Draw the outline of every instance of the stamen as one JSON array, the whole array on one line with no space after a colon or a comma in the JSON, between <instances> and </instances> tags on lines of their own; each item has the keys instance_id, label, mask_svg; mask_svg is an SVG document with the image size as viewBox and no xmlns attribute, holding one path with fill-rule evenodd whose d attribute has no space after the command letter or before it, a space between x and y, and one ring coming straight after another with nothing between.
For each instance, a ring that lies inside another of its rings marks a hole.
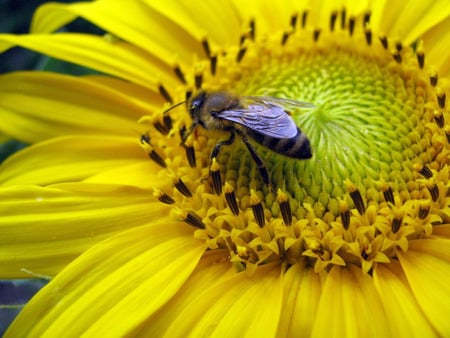
<instances>
[{"instance_id":1,"label":"stamen","mask_svg":"<svg viewBox=\"0 0 450 338\"><path fill-rule=\"evenodd\" d=\"M356 21L355 17L350 17L349 20L349 31L351 37L353 34Z\"/></svg>"},{"instance_id":2,"label":"stamen","mask_svg":"<svg viewBox=\"0 0 450 338\"><path fill-rule=\"evenodd\" d=\"M401 52L403 48L402 43L399 41L398 40L395 44L395 47L398 52Z\"/></svg>"},{"instance_id":3,"label":"stamen","mask_svg":"<svg viewBox=\"0 0 450 338\"><path fill-rule=\"evenodd\" d=\"M437 74L436 70L432 70L430 73L429 78L430 76L430 83L432 86L436 86L438 82L438 72Z\"/></svg>"},{"instance_id":4,"label":"stamen","mask_svg":"<svg viewBox=\"0 0 450 338\"><path fill-rule=\"evenodd\" d=\"M394 217L392 220L391 229L393 233L397 233L400 228L402 223L403 217L402 213L398 210L395 210L394 213Z\"/></svg>"},{"instance_id":5,"label":"stamen","mask_svg":"<svg viewBox=\"0 0 450 338\"><path fill-rule=\"evenodd\" d=\"M364 30L365 37L366 39L366 43L370 46L372 43L372 32L369 26L366 26Z\"/></svg>"},{"instance_id":6,"label":"stamen","mask_svg":"<svg viewBox=\"0 0 450 338\"><path fill-rule=\"evenodd\" d=\"M283 47L286 43L289 37L291 36L292 32L284 32L281 40L281 44Z\"/></svg>"},{"instance_id":7,"label":"stamen","mask_svg":"<svg viewBox=\"0 0 450 338\"><path fill-rule=\"evenodd\" d=\"M188 102L191 97L193 93L191 90L187 90L185 93L185 102Z\"/></svg>"},{"instance_id":8,"label":"stamen","mask_svg":"<svg viewBox=\"0 0 450 338\"><path fill-rule=\"evenodd\" d=\"M417 49L416 54L417 59L420 69L423 69L424 67L425 56L423 48L422 43L420 43Z\"/></svg>"},{"instance_id":9,"label":"stamen","mask_svg":"<svg viewBox=\"0 0 450 338\"><path fill-rule=\"evenodd\" d=\"M344 7L341 12L341 29L343 30L345 29L346 21L346 10Z\"/></svg>"},{"instance_id":10,"label":"stamen","mask_svg":"<svg viewBox=\"0 0 450 338\"><path fill-rule=\"evenodd\" d=\"M431 184L433 185L427 186L428 191L429 190L432 199L435 203L438 200L439 196L439 189L437 185L435 184Z\"/></svg>"},{"instance_id":11,"label":"stamen","mask_svg":"<svg viewBox=\"0 0 450 338\"><path fill-rule=\"evenodd\" d=\"M418 215L420 219L425 219L428 215L431 209L431 203L429 200L425 200L420 203Z\"/></svg>"},{"instance_id":12,"label":"stamen","mask_svg":"<svg viewBox=\"0 0 450 338\"><path fill-rule=\"evenodd\" d=\"M202 46L204 50L207 57L210 58L211 56L211 52L208 40L205 38L202 42Z\"/></svg>"},{"instance_id":13,"label":"stamen","mask_svg":"<svg viewBox=\"0 0 450 338\"><path fill-rule=\"evenodd\" d=\"M205 229L206 227L202 220L199 216L194 213L185 211L185 210L176 209L175 212L177 213L181 220L190 225L197 228L201 229Z\"/></svg>"},{"instance_id":14,"label":"stamen","mask_svg":"<svg viewBox=\"0 0 450 338\"><path fill-rule=\"evenodd\" d=\"M438 104L441 109L443 109L445 108L446 96L445 92L439 87L436 90L437 94L437 98Z\"/></svg>"},{"instance_id":15,"label":"stamen","mask_svg":"<svg viewBox=\"0 0 450 338\"><path fill-rule=\"evenodd\" d=\"M183 73L180 67L180 66L176 65L178 66L175 66L174 71L179 80L184 84L187 84L187 82Z\"/></svg>"},{"instance_id":16,"label":"stamen","mask_svg":"<svg viewBox=\"0 0 450 338\"><path fill-rule=\"evenodd\" d=\"M201 88L202 87L203 75L201 72L196 74L195 75L195 86L197 90Z\"/></svg>"},{"instance_id":17,"label":"stamen","mask_svg":"<svg viewBox=\"0 0 450 338\"><path fill-rule=\"evenodd\" d=\"M175 188L182 194L187 197L191 197L192 195L191 191L188 188L182 180L183 179L179 178L174 183Z\"/></svg>"},{"instance_id":18,"label":"stamen","mask_svg":"<svg viewBox=\"0 0 450 338\"><path fill-rule=\"evenodd\" d=\"M347 204L344 200L341 200L339 203L340 215L343 226L345 230L348 230L350 223L350 211Z\"/></svg>"},{"instance_id":19,"label":"stamen","mask_svg":"<svg viewBox=\"0 0 450 338\"><path fill-rule=\"evenodd\" d=\"M169 132L170 131L166 129L166 127L159 121L157 121L153 123L153 125L157 131L158 131L163 135L167 135Z\"/></svg>"},{"instance_id":20,"label":"stamen","mask_svg":"<svg viewBox=\"0 0 450 338\"><path fill-rule=\"evenodd\" d=\"M254 190L251 190L250 201L250 205L251 205L254 216L257 223L261 228L265 225L265 221L264 210L261 202L259 198L256 194Z\"/></svg>"},{"instance_id":21,"label":"stamen","mask_svg":"<svg viewBox=\"0 0 450 338\"><path fill-rule=\"evenodd\" d=\"M247 50L248 49L244 46L242 46L239 50L238 55L237 53L236 61L239 63L241 61L245 54Z\"/></svg>"},{"instance_id":22,"label":"stamen","mask_svg":"<svg viewBox=\"0 0 450 338\"><path fill-rule=\"evenodd\" d=\"M415 170L423 176L428 179L434 176L433 175L433 174L429 167L425 166L427 165L415 164L414 167Z\"/></svg>"},{"instance_id":23,"label":"stamen","mask_svg":"<svg viewBox=\"0 0 450 338\"><path fill-rule=\"evenodd\" d=\"M387 50L388 48L388 40L386 36L382 35L379 38L380 41L383 47Z\"/></svg>"},{"instance_id":24,"label":"stamen","mask_svg":"<svg viewBox=\"0 0 450 338\"><path fill-rule=\"evenodd\" d=\"M158 189L155 189L153 195L158 198L159 201L166 204L171 204L175 203L175 200L170 196Z\"/></svg>"},{"instance_id":25,"label":"stamen","mask_svg":"<svg viewBox=\"0 0 450 338\"><path fill-rule=\"evenodd\" d=\"M433 116L435 121L440 128L443 128L445 124L445 121L444 116L441 111L436 110L433 112Z\"/></svg>"},{"instance_id":26,"label":"stamen","mask_svg":"<svg viewBox=\"0 0 450 338\"><path fill-rule=\"evenodd\" d=\"M444 128L444 132L445 131L448 143L450 143L450 125L446 125Z\"/></svg>"},{"instance_id":27,"label":"stamen","mask_svg":"<svg viewBox=\"0 0 450 338\"><path fill-rule=\"evenodd\" d=\"M321 31L320 29L315 29L313 32L313 38L314 42L317 42L319 38Z\"/></svg>"},{"instance_id":28,"label":"stamen","mask_svg":"<svg viewBox=\"0 0 450 338\"><path fill-rule=\"evenodd\" d=\"M169 93L163 85L159 85L159 92L163 98L171 104L173 104L173 100Z\"/></svg>"},{"instance_id":29,"label":"stamen","mask_svg":"<svg viewBox=\"0 0 450 338\"><path fill-rule=\"evenodd\" d=\"M236 197L234 192L234 188L227 182L225 184L224 190L225 188L225 198L228 206L234 215L238 215L239 213L239 208L238 206Z\"/></svg>"},{"instance_id":30,"label":"stamen","mask_svg":"<svg viewBox=\"0 0 450 338\"><path fill-rule=\"evenodd\" d=\"M296 29L298 18L298 13L296 13L292 15L290 20L290 24L293 30L295 31Z\"/></svg>"},{"instance_id":31,"label":"stamen","mask_svg":"<svg viewBox=\"0 0 450 338\"><path fill-rule=\"evenodd\" d=\"M381 186L381 190L382 190L385 201L388 203L394 204L395 202L392 188L386 183L382 183Z\"/></svg>"},{"instance_id":32,"label":"stamen","mask_svg":"<svg viewBox=\"0 0 450 338\"><path fill-rule=\"evenodd\" d=\"M193 146L193 142L191 137L188 137L183 144L185 148L186 154L187 159L190 166L192 168L196 167L196 159L195 150Z\"/></svg>"},{"instance_id":33,"label":"stamen","mask_svg":"<svg viewBox=\"0 0 450 338\"><path fill-rule=\"evenodd\" d=\"M337 11L333 11L331 14L330 19L330 31L332 31L333 32L335 28L336 21L338 16L338 12Z\"/></svg>"},{"instance_id":34,"label":"stamen","mask_svg":"<svg viewBox=\"0 0 450 338\"><path fill-rule=\"evenodd\" d=\"M211 164L210 168L210 172L212 180L213 189L216 194L220 195L222 191L222 183L220 171L220 167L215 157L214 157Z\"/></svg>"},{"instance_id":35,"label":"stamen","mask_svg":"<svg viewBox=\"0 0 450 338\"><path fill-rule=\"evenodd\" d=\"M365 213L365 206L360 192L358 188L352 183L348 180L345 181L345 182L347 189L354 204L361 216Z\"/></svg>"},{"instance_id":36,"label":"stamen","mask_svg":"<svg viewBox=\"0 0 450 338\"><path fill-rule=\"evenodd\" d=\"M253 18L251 21L250 19L249 26L250 29L249 34L250 38L253 42L255 40L256 32L255 24L255 20Z\"/></svg>"},{"instance_id":37,"label":"stamen","mask_svg":"<svg viewBox=\"0 0 450 338\"><path fill-rule=\"evenodd\" d=\"M371 13L370 11L369 11L365 13L363 19L363 27L364 27L368 24L370 23Z\"/></svg>"},{"instance_id":38,"label":"stamen","mask_svg":"<svg viewBox=\"0 0 450 338\"><path fill-rule=\"evenodd\" d=\"M277 194L277 201L279 205L282 217L284 222L287 226L291 225L292 221L292 214L290 205L287 194L278 189Z\"/></svg>"},{"instance_id":39,"label":"stamen","mask_svg":"<svg viewBox=\"0 0 450 338\"><path fill-rule=\"evenodd\" d=\"M156 163L161 166L161 167L166 168L166 164L164 160L154 149L150 142L150 138L148 134L145 134L141 136L141 143L144 149L147 153L150 159L151 159Z\"/></svg>"},{"instance_id":40,"label":"stamen","mask_svg":"<svg viewBox=\"0 0 450 338\"><path fill-rule=\"evenodd\" d=\"M171 115L165 114L163 117L163 123L166 130L169 131L172 129L173 123L172 125L172 120L170 116Z\"/></svg>"},{"instance_id":41,"label":"stamen","mask_svg":"<svg viewBox=\"0 0 450 338\"><path fill-rule=\"evenodd\" d=\"M302 17L301 24L302 28L305 28L306 26L308 14L308 11L306 10L302 13Z\"/></svg>"},{"instance_id":42,"label":"stamen","mask_svg":"<svg viewBox=\"0 0 450 338\"><path fill-rule=\"evenodd\" d=\"M217 55L214 55L210 57L210 71L212 75L215 75L217 67L217 62L218 58Z\"/></svg>"},{"instance_id":43,"label":"stamen","mask_svg":"<svg viewBox=\"0 0 450 338\"><path fill-rule=\"evenodd\" d=\"M397 63L401 63L402 61L402 57L399 51L397 49L392 52L392 55L394 59Z\"/></svg>"}]
</instances>

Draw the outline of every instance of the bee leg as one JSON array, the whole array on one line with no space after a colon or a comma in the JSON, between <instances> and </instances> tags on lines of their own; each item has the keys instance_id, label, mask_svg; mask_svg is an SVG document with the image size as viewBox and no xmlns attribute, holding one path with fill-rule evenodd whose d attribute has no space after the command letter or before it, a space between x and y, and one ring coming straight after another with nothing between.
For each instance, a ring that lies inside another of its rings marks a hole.
<instances>
[{"instance_id":1,"label":"bee leg","mask_svg":"<svg viewBox=\"0 0 450 338\"><path fill-rule=\"evenodd\" d=\"M222 191L222 182L219 167L216 161L214 160L218 155L222 146L225 145L230 145L234 142L235 136L234 132L231 130L229 130L230 134L229 138L220 142L216 144L212 151L210 156L211 162L209 172L209 176L212 177L213 188L216 194L220 195Z\"/></svg>"},{"instance_id":2,"label":"bee leg","mask_svg":"<svg viewBox=\"0 0 450 338\"><path fill-rule=\"evenodd\" d=\"M241 133L239 133L240 136L242 140L246 146L250 154L257 165L259 171L262 178L264 184L265 184L270 187L270 182L269 175L268 171L262 159L258 154L254 148L250 143L245 135Z\"/></svg>"}]
</instances>

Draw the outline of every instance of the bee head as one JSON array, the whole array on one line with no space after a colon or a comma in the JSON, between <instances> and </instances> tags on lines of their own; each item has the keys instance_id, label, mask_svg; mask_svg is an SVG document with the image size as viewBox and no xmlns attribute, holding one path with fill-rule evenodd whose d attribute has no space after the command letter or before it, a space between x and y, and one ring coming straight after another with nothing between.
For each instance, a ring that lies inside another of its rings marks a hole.
<instances>
[{"instance_id":1,"label":"bee head","mask_svg":"<svg viewBox=\"0 0 450 338\"><path fill-rule=\"evenodd\" d=\"M203 91L201 91L190 100L189 111L189 112L191 116L194 120L197 120L200 113L200 109L203 104L204 104L206 93Z\"/></svg>"}]
</instances>

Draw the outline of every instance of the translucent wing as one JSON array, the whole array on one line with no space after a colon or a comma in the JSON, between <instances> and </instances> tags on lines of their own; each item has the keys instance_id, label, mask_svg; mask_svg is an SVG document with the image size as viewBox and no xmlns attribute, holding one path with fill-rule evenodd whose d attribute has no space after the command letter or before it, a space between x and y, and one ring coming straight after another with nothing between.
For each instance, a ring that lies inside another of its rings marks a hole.
<instances>
[{"instance_id":1,"label":"translucent wing","mask_svg":"<svg viewBox=\"0 0 450 338\"><path fill-rule=\"evenodd\" d=\"M285 107L310 108L315 107L312 104L304 102L287 99L269 97L253 96L246 96L241 98L242 106L229 110L222 111L217 114L217 117L237 123L267 136L277 138L291 138L297 135L297 126L291 117L286 111Z\"/></svg>"}]
</instances>

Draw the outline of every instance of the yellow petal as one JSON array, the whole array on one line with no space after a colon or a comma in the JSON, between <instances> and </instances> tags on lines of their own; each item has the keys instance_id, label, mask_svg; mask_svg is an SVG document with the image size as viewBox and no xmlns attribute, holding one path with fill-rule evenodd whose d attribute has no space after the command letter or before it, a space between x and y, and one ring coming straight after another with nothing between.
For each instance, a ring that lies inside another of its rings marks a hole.
<instances>
[{"instance_id":1,"label":"yellow petal","mask_svg":"<svg viewBox=\"0 0 450 338\"><path fill-rule=\"evenodd\" d=\"M367 275L362 273L360 269L351 265L347 268L344 268L336 266L332 268L328 275L324 285L311 337L386 337L390 336L390 332L389 321L384 311L381 299L374 286L372 278Z\"/></svg>"},{"instance_id":2,"label":"yellow petal","mask_svg":"<svg viewBox=\"0 0 450 338\"><path fill-rule=\"evenodd\" d=\"M119 40L111 41L106 38L89 34L67 33L47 34L24 35L0 34L0 51L4 51L14 46L18 46L70 62L124 79L152 90L157 90L162 81L168 88L176 87L179 82L174 72L172 62L169 66L166 61L155 57L135 46Z\"/></svg>"},{"instance_id":3,"label":"yellow petal","mask_svg":"<svg viewBox=\"0 0 450 338\"><path fill-rule=\"evenodd\" d=\"M288 269L284 276L283 286L284 300L278 335L280 337L292 337L301 335L305 337L309 337L315 320L317 315L317 310L322 289L322 280L324 273L317 274L310 268L306 268L304 263L298 263Z\"/></svg>"},{"instance_id":4,"label":"yellow petal","mask_svg":"<svg viewBox=\"0 0 450 338\"><path fill-rule=\"evenodd\" d=\"M186 13L191 7L197 11L202 7L210 7L203 3L201 7L192 5L187 7L178 5L179 9L174 8L179 2L171 4L171 1L145 3L141 1L128 1L125 7L122 0L109 1L82 2L71 4L48 3L40 7L33 18L31 30L37 33L49 33L54 31L79 16L93 23L108 32L145 50L150 54L160 59L173 64L177 59L189 61L194 53L203 54L202 47L199 41L205 35L205 31L199 27L197 18L202 14L198 12L195 18ZM184 17L190 17L190 21L196 25L186 25ZM151 7L158 7L159 2L166 11L165 12ZM123 18L132 18L132 20L127 20ZM173 46L177 46L176 51Z\"/></svg>"},{"instance_id":5,"label":"yellow petal","mask_svg":"<svg viewBox=\"0 0 450 338\"><path fill-rule=\"evenodd\" d=\"M203 243L193 239L191 229L184 224L155 224L132 229L100 243L78 258L56 277L33 298L20 314L7 333L6 337L33 336L61 337L86 335L100 337L123 336L138 326L156 311L176 293L193 271L204 251Z\"/></svg>"},{"instance_id":6,"label":"yellow petal","mask_svg":"<svg viewBox=\"0 0 450 338\"><path fill-rule=\"evenodd\" d=\"M446 224L444 225L434 226L433 229L433 236L436 236L441 237L445 239L449 239L450 237L450 224Z\"/></svg>"},{"instance_id":7,"label":"yellow petal","mask_svg":"<svg viewBox=\"0 0 450 338\"><path fill-rule=\"evenodd\" d=\"M140 327L138 332L131 334L148 337L159 337L163 336L176 318L180 316L183 311L187 309L191 309L191 316L198 315L196 316L201 317L204 311L198 307L197 302L204 297L208 298L210 292L214 292L215 287L236 274L236 270L229 261L226 251L217 250L206 252L192 274L183 286L173 298L151 317L147 319L143 326ZM202 312L196 312L197 310Z\"/></svg>"},{"instance_id":8,"label":"yellow petal","mask_svg":"<svg viewBox=\"0 0 450 338\"><path fill-rule=\"evenodd\" d=\"M68 136L49 140L33 145L9 157L0 167L0 183L4 185L25 184L44 185L81 180L104 171L141 162L146 164L148 172L154 172L158 169L156 164L152 167L153 162L149 160L139 145L137 139L123 137L103 136ZM124 184L119 175L105 183L117 183Z\"/></svg>"},{"instance_id":9,"label":"yellow petal","mask_svg":"<svg viewBox=\"0 0 450 338\"><path fill-rule=\"evenodd\" d=\"M409 1L374 1L371 21L371 25L375 31L388 35L395 39L396 38L406 44L410 44L432 27L438 23L446 19L450 14L450 7L447 0Z\"/></svg>"},{"instance_id":10,"label":"yellow petal","mask_svg":"<svg viewBox=\"0 0 450 338\"><path fill-rule=\"evenodd\" d=\"M33 142L55 136L71 134L86 134L135 135L137 139L137 121L141 116L149 113L148 109L140 104L138 99L126 95L113 88L85 78L75 77L51 73L32 72L12 73L0 77L0 111L3 120L9 123L2 123L0 129L5 133L27 142Z\"/></svg>"},{"instance_id":11,"label":"yellow petal","mask_svg":"<svg viewBox=\"0 0 450 338\"><path fill-rule=\"evenodd\" d=\"M199 291L196 298L184 308L166 332L166 337L182 337L188 335L195 337L214 336L219 337L275 337L281 310L282 294L281 290L280 269L267 267L258 267L254 273L244 272L221 278L213 287L203 286Z\"/></svg>"},{"instance_id":12,"label":"yellow petal","mask_svg":"<svg viewBox=\"0 0 450 338\"><path fill-rule=\"evenodd\" d=\"M439 73L440 77L443 76L447 77L450 76L450 51L448 47L450 44L450 17L447 18L434 27L428 31L423 35L426 62L436 68Z\"/></svg>"},{"instance_id":13,"label":"yellow petal","mask_svg":"<svg viewBox=\"0 0 450 338\"><path fill-rule=\"evenodd\" d=\"M449 299L450 291L450 253L450 240L430 239L428 240L419 240L410 242L409 250L405 253L398 252L400 262L413 293L427 318L438 332L443 336L447 336L450 332L450 321L447 319L450 312L450 303Z\"/></svg>"},{"instance_id":14,"label":"yellow petal","mask_svg":"<svg viewBox=\"0 0 450 338\"><path fill-rule=\"evenodd\" d=\"M395 335L399 336L424 338L427 337L435 337L436 333L424 315L410 288L403 272L399 264L395 261L390 264L379 264L374 270L374 281L378 292L383 300L384 308L396 333Z\"/></svg>"},{"instance_id":15,"label":"yellow petal","mask_svg":"<svg viewBox=\"0 0 450 338\"><path fill-rule=\"evenodd\" d=\"M116 185L86 184L79 183L75 184L63 184L45 188L29 186L0 187L0 273L2 278L33 278L27 270L36 274L53 275L82 252L105 238L125 229L139 226L160 219L166 219L169 210L155 200L150 191Z\"/></svg>"}]
</instances>

